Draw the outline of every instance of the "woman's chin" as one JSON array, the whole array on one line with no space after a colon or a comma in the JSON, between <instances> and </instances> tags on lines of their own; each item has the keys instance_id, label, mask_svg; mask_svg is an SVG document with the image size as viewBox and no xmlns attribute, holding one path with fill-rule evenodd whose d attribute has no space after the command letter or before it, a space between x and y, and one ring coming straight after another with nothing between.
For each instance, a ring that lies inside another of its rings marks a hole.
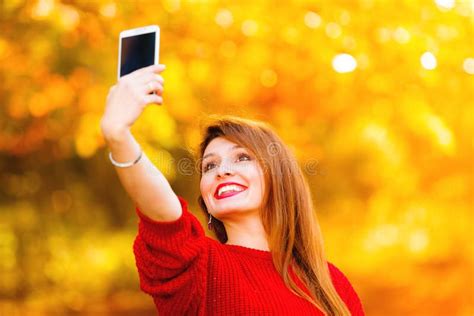
<instances>
[{"instance_id":1,"label":"woman's chin","mask_svg":"<svg viewBox=\"0 0 474 316\"><path fill-rule=\"evenodd\" d=\"M215 217L225 216L228 214L241 213L248 212L259 208L258 207L255 203L245 203L245 201L241 201L235 202L236 201L233 202L225 203L221 203L219 202L216 206L214 212Z\"/></svg>"}]
</instances>

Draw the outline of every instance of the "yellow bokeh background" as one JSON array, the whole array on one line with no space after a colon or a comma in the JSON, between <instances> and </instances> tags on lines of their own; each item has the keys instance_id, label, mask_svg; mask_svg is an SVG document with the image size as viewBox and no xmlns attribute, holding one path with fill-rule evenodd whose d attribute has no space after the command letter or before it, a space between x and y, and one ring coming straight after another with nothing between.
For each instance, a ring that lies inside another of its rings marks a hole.
<instances>
[{"instance_id":1,"label":"yellow bokeh background","mask_svg":"<svg viewBox=\"0 0 474 316\"><path fill-rule=\"evenodd\" d=\"M0 3L0 315L102 314L119 315L156 315L152 299L140 292L132 249L138 223L134 209L107 158L108 152L99 127L108 90L116 81L118 34L124 29L153 24L161 26L160 63L166 64L164 106L149 106L131 130L150 158L169 180L175 191L190 202L191 209L206 227L197 203L199 188L192 155L200 139L200 123L210 114L232 114L269 121L296 155L311 186L329 260L347 275L360 297L368 315L474 315L473 183L474 67L474 2L469 0L403 1L375 0L333 1L178 1L67 1L51 0L29 1L7 0Z\"/></svg>"}]
</instances>

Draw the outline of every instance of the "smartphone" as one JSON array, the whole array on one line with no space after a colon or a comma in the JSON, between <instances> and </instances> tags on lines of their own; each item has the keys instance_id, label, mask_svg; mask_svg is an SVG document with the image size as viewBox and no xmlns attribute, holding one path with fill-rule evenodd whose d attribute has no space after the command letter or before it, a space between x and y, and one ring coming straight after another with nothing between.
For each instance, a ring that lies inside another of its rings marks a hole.
<instances>
[{"instance_id":1,"label":"smartphone","mask_svg":"<svg viewBox=\"0 0 474 316\"><path fill-rule=\"evenodd\" d=\"M118 79L138 69L155 64L159 63L160 28L156 25L151 25L147 26L121 31L120 35L119 42L118 67Z\"/></svg>"}]
</instances>

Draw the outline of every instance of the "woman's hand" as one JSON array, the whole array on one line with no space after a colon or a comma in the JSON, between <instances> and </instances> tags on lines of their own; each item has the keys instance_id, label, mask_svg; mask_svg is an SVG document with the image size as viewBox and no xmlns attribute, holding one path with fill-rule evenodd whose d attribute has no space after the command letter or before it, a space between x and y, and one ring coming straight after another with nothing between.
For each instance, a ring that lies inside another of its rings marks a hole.
<instances>
[{"instance_id":1,"label":"woman's hand","mask_svg":"<svg viewBox=\"0 0 474 316\"><path fill-rule=\"evenodd\" d=\"M162 104L163 101L162 96L164 83L164 79L160 74L165 68L164 64L150 66L140 69L120 78L116 85L112 86L107 97L106 107L100 125L105 138L113 138L114 136L130 129L148 104Z\"/></svg>"}]
</instances>

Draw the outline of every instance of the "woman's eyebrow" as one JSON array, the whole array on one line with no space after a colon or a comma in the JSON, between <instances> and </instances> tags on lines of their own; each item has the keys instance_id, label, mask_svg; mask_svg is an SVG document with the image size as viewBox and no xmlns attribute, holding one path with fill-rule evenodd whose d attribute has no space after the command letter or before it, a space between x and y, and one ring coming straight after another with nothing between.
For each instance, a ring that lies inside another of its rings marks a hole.
<instances>
[{"instance_id":1,"label":"woman's eyebrow","mask_svg":"<svg viewBox=\"0 0 474 316\"><path fill-rule=\"evenodd\" d=\"M214 153L209 153L205 155L204 155L202 159L203 159L203 160L207 158L208 157L217 155ZM242 147L238 145L234 145L230 150L234 150L239 148L243 148Z\"/></svg>"}]
</instances>

